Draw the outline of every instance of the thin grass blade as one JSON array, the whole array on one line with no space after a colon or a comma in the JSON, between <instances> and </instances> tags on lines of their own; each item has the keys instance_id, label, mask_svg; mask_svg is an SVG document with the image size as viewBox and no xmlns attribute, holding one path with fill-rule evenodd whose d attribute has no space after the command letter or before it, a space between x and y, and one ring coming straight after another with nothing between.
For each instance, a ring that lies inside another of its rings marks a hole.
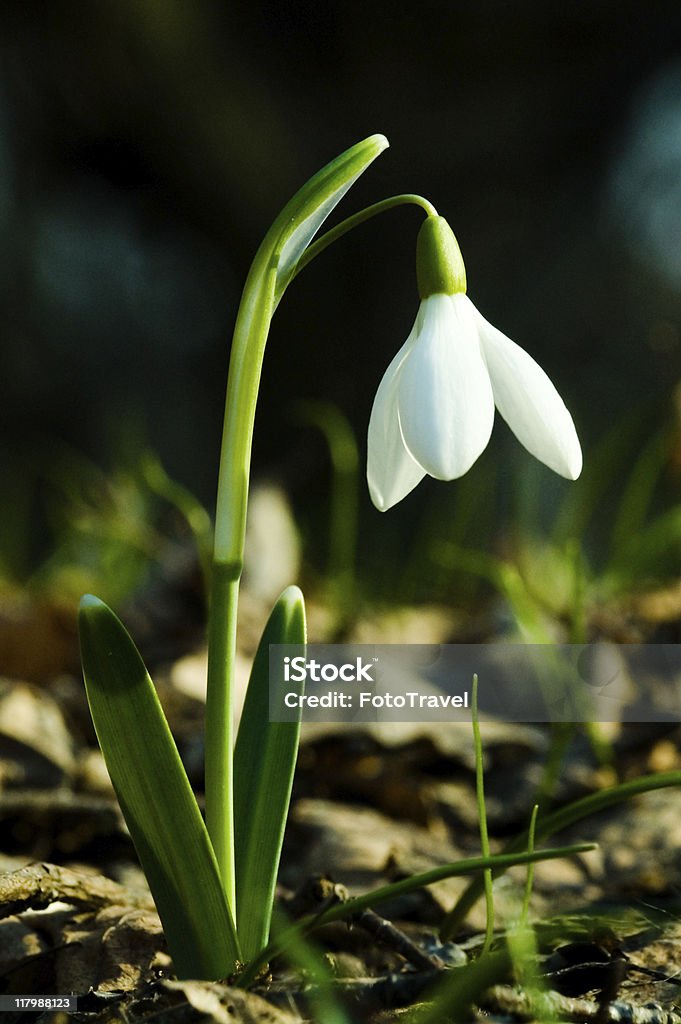
<instances>
[{"instance_id":1,"label":"thin grass blade","mask_svg":"<svg viewBox=\"0 0 681 1024\"><path fill-rule=\"evenodd\" d=\"M498 872L516 865L571 856L596 849L596 843L582 843L563 847L473 858L443 865L389 884L333 906L319 915L302 919L290 929L279 934L246 968L234 981L237 986L247 988L254 982L263 966L285 949L293 934L306 934L329 923L353 917L361 911L374 908L383 902L399 897L448 878L470 874L479 874L488 868Z\"/></svg>"},{"instance_id":2,"label":"thin grass blade","mask_svg":"<svg viewBox=\"0 0 681 1024\"><path fill-rule=\"evenodd\" d=\"M538 820L535 825L535 838L542 840L592 815L640 794L662 788L681 785L681 770L646 775L588 795L570 803ZM480 878L473 878L441 926L440 935L443 940L449 940L454 934L482 893L483 887ZM507 855L528 847L528 833L527 829L508 843L502 852ZM498 869L492 869L498 874Z\"/></svg>"}]
</instances>

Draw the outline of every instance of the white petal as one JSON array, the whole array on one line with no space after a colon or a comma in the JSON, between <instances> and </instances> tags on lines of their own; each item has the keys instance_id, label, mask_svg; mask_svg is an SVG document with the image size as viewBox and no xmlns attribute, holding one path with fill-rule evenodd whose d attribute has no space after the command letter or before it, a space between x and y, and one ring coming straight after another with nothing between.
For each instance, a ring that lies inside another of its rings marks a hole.
<instances>
[{"instance_id":1,"label":"white petal","mask_svg":"<svg viewBox=\"0 0 681 1024\"><path fill-rule=\"evenodd\" d=\"M582 453L572 418L564 403L547 375L529 354L486 321L471 303L477 319L481 343L491 379L496 407L515 435L531 454L560 475L573 480L579 476L582 468Z\"/></svg>"},{"instance_id":2,"label":"white petal","mask_svg":"<svg viewBox=\"0 0 681 1024\"><path fill-rule=\"evenodd\" d=\"M465 474L487 445L493 425L494 405L490 380L480 349L472 306L463 295L434 294L422 302L417 323L417 337L401 368L398 398L400 421L405 444L410 453L431 476L444 480L455 479Z\"/></svg>"},{"instance_id":3,"label":"white petal","mask_svg":"<svg viewBox=\"0 0 681 1024\"><path fill-rule=\"evenodd\" d=\"M414 460L405 447L400 430L397 406L397 395L400 368L412 344L414 337L414 329L405 343L391 362L383 377L374 400L368 430L367 478L372 502L381 511L385 511L400 501L417 485L426 473Z\"/></svg>"}]
</instances>

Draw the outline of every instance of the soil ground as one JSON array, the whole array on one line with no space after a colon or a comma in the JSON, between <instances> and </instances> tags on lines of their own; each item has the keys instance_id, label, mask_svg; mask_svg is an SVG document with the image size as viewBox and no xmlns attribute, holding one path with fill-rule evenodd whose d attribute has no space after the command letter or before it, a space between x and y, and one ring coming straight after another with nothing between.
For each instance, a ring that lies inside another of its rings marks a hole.
<instances>
[{"instance_id":1,"label":"soil ground","mask_svg":"<svg viewBox=\"0 0 681 1024\"><path fill-rule=\"evenodd\" d=\"M327 1019L315 981L280 960L250 993L228 983L175 982L160 925L94 738L77 665L72 627L53 610L54 645L25 659L30 671L0 682L0 995L79 994L78 1011L4 1012L6 1021L141 1022L285 1022ZM674 1024L681 968L681 789L667 788L638 797L582 822L550 842L598 842L594 852L536 865L531 908L539 950L534 967L554 1001L550 1008L529 1005L527 992L508 969L466 1015L502 1019L630 1020L635 1024ZM379 726L316 726L304 730L280 874L279 903L293 917L344 893L359 894L384 883L480 852L471 727L421 723L388 730ZM378 907L380 914L328 927L314 939L333 977L332 988L350 1021L395 1022L428 998L436 981L479 953L485 922L483 901L477 903L452 943L439 942L438 927L467 882L456 878ZM526 827L550 743L547 727L482 722L488 819L494 849ZM555 797L558 804L644 773L681 768L681 729L673 723L611 728L611 763L603 765L582 730L576 730L566 752ZM193 785L202 792L204 651L197 641L179 658L155 666L155 681ZM398 629L402 643L417 637L438 643L451 637L456 626L443 608L397 612L363 625L389 640ZM494 883L498 929L517 919L526 873L517 867ZM242 616L243 665L252 653L262 610L245 600ZM1 644L31 644L30 631L3 615ZM28 607L27 620L47 615L46 609Z\"/></svg>"}]
</instances>

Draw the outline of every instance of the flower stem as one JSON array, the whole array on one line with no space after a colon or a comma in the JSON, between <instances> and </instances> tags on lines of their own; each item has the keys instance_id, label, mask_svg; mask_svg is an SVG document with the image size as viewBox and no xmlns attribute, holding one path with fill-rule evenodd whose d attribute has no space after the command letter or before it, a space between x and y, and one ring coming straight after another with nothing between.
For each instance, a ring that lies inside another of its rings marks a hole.
<instances>
[{"instance_id":1,"label":"flower stem","mask_svg":"<svg viewBox=\"0 0 681 1024\"><path fill-rule=\"evenodd\" d=\"M415 205L421 207L430 218L438 215L434 206L425 198L415 194L400 194L373 204L341 222L323 235L316 241L309 245L297 264L294 276L332 243L360 224L390 209L403 205Z\"/></svg>"},{"instance_id":2,"label":"flower stem","mask_svg":"<svg viewBox=\"0 0 681 1024\"><path fill-rule=\"evenodd\" d=\"M235 869L234 863L232 686L236 653L236 624L239 583L242 571L253 429L262 362L273 310L277 260L269 261L267 251L261 248L255 259L244 289L232 342L218 485L214 557L212 572L208 638L208 674L206 712L206 747L205 768L206 822L232 916L236 917Z\"/></svg>"},{"instance_id":3,"label":"flower stem","mask_svg":"<svg viewBox=\"0 0 681 1024\"><path fill-rule=\"evenodd\" d=\"M237 316L231 351L219 474L209 616L205 770L206 824L233 919L237 920L236 899L233 788L233 746L232 689L236 656L236 626L239 583L242 574L253 429L263 358L272 318L278 302L293 276L316 255L356 225L382 211L406 202L416 203L432 216L435 211L429 202L418 196L397 196L377 204L351 217L310 246L309 240L341 197L388 143L383 136L375 135L350 148L323 168L300 189L275 220L257 252L247 278Z\"/></svg>"}]
</instances>

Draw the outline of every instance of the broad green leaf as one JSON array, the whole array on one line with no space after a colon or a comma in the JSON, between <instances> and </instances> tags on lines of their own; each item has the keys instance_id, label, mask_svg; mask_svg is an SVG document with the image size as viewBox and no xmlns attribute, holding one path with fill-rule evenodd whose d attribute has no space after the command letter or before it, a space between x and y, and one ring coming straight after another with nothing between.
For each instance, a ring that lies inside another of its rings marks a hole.
<instances>
[{"instance_id":1,"label":"broad green leaf","mask_svg":"<svg viewBox=\"0 0 681 1024\"><path fill-rule=\"evenodd\" d=\"M231 974L240 955L234 925L221 885L213 850L202 818L152 682L132 640L114 613L100 600L88 594L81 600L79 623L82 662L88 700L99 743L122 810L159 913L177 975L181 978L219 979Z\"/></svg>"},{"instance_id":2,"label":"broad green leaf","mask_svg":"<svg viewBox=\"0 0 681 1024\"><path fill-rule=\"evenodd\" d=\"M234 752L235 853L237 898L237 930L244 959L248 962L262 950L268 939L276 881L298 749L300 722L276 723L269 721L269 644L304 644L306 640L304 598L298 587L289 587L278 599L263 633L254 661ZM302 693L302 683L290 688Z\"/></svg>"}]
</instances>

